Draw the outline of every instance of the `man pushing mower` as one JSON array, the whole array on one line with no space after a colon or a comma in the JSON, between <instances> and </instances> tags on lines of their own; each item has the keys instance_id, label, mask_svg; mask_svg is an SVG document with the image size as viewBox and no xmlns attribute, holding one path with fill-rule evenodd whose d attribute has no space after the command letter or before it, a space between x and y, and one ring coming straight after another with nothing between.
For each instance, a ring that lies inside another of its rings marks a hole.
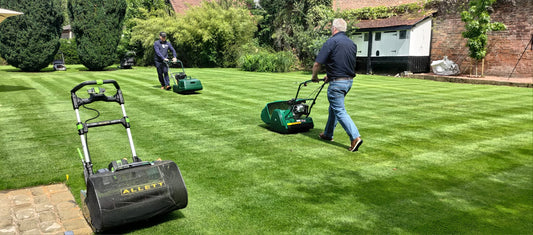
<instances>
[{"instance_id":1,"label":"man pushing mower","mask_svg":"<svg viewBox=\"0 0 533 235\"><path fill-rule=\"evenodd\" d=\"M168 72L168 66L164 63L168 61L168 50L172 50L171 51L173 55L172 61L175 62L177 61L177 55L175 50L170 42L166 40L167 36L165 32L160 32L159 37L160 39L154 42L154 46L155 54L154 58L160 84L161 84L161 89L171 90Z\"/></svg>"}]
</instances>

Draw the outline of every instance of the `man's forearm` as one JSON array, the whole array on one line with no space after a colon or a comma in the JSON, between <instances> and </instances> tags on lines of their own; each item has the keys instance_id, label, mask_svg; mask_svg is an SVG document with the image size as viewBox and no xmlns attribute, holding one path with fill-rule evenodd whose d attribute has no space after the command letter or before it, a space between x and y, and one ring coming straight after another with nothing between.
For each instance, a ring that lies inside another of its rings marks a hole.
<instances>
[{"instance_id":1,"label":"man's forearm","mask_svg":"<svg viewBox=\"0 0 533 235\"><path fill-rule=\"evenodd\" d=\"M315 62L312 69L312 80L318 80L318 74L320 70L321 66L318 62Z\"/></svg>"}]
</instances>

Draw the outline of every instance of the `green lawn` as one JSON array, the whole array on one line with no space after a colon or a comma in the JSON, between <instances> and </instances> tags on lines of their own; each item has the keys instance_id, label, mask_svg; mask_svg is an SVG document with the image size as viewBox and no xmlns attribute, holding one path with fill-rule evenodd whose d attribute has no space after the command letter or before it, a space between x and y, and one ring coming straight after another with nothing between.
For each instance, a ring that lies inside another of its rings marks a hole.
<instances>
[{"instance_id":1,"label":"green lawn","mask_svg":"<svg viewBox=\"0 0 533 235\"><path fill-rule=\"evenodd\" d=\"M325 91L320 95L311 115L316 127L307 133L284 135L269 131L260 119L261 110L268 102L293 98L299 82L310 79L309 73L261 73L243 72L236 69L187 69L188 74L203 81L204 90L194 95L181 95L159 89L155 67L99 72L83 71L82 66L70 66L67 72L23 73L12 67L0 65L0 189L11 189L66 181L76 198L84 187L81 163L77 151L81 146L69 93L74 86L85 80L116 79L124 92L126 110L131 120L133 136L138 155L144 160L166 159L175 161L180 168L188 189L189 207L163 217L138 224L125 231L135 234L294 234L376 233L383 234L528 234L533 230L533 89L482 85L459 84L390 77L358 75L346 100L348 111L358 127L365 142L357 153L347 152L349 138L339 124L335 134L335 142L320 141L317 137L326 122L328 104ZM110 161L130 156L126 133L121 125L90 129L88 139L96 169L105 167ZM103 112L100 120L121 118L120 107L115 103L89 104ZM95 113L81 109L83 121ZM302 92L310 92L318 85L312 84Z\"/></svg>"}]
</instances>

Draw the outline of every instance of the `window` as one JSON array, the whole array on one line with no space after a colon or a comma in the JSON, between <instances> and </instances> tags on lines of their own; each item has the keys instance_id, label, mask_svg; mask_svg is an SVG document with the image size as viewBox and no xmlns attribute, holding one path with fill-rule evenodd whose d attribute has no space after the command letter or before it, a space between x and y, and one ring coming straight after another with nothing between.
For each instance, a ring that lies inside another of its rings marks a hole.
<instances>
[{"instance_id":1,"label":"window","mask_svg":"<svg viewBox=\"0 0 533 235\"><path fill-rule=\"evenodd\" d=\"M405 30L401 30L399 34L399 39L406 39L407 37L407 31Z\"/></svg>"},{"instance_id":2,"label":"window","mask_svg":"<svg viewBox=\"0 0 533 235\"><path fill-rule=\"evenodd\" d=\"M375 41L380 41L381 39L381 32L376 32L375 35Z\"/></svg>"},{"instance_id":3,"label":"window","mask_svg":"<svg viewBox=\"0 0 533 235\"><path fill-rule=\"evenodd\" d=\"M369 33L364 33L364 41L369 41Z\"/></svg>"}]
</instances>

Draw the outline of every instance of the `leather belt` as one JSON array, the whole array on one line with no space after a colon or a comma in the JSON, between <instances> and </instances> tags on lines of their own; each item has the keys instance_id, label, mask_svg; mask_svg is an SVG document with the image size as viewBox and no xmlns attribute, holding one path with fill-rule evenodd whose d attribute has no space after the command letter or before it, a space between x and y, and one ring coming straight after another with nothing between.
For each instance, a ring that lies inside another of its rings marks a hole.
<instances>
[{"instance_id":1,"label":"leather belt","mask_svg":"<svg viewBox=\"0 0 533 235\"><path fill-rule=\"evenodd\" d=\"M347 80L351 80L354 78L350 77L342 77L338 78L332 79L332 81L336 81Z\"/></svg>"}]
</instances>

